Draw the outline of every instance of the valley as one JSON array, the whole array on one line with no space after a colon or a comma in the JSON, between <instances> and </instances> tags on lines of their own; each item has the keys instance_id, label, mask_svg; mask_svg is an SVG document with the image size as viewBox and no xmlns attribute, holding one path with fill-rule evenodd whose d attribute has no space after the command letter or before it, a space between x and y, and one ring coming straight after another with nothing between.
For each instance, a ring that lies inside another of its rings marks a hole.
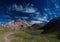
<instances>
[{"instance_id":1,"label":"valley","mask_svg":"<svg viewBox=\"0 0 60 42\"><path fill-rule=\"evenodd\" d=\"M48 36L49 40L47 39L45 35L39 33L42 31L36 30L23 30L25 31L21 30L20 31L18 30L8 30L10 31L6 30L1 30L0 33L0 42L49 42L47 41L54 42L58 42L56 41L60 42L60 40L58 40L56 39L54 34L49 34Z\"/></svg>"}]
</instances>

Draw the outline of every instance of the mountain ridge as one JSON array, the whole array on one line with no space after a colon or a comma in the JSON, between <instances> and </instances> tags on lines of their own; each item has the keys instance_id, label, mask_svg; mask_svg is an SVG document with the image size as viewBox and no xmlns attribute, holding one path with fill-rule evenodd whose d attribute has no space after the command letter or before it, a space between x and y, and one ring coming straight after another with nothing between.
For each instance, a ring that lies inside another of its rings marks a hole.
<instances>
[{"instance_id":1,"label":"mountain ridge","mask_svg":"<svg viewBox=\"0 0 60 42\"><path fill-rule=\"evenodd\" d=\"M33 29L33 30L36 29L43 27L45 24L46 23L38 23L32 24L29 22L25 20L17 19L19 20L15 20L14 22L14 20L10 21L5 24L0 25L2 27L1 30L5 29L6 30L22 30Z\"/></svg>"}]
</instances>

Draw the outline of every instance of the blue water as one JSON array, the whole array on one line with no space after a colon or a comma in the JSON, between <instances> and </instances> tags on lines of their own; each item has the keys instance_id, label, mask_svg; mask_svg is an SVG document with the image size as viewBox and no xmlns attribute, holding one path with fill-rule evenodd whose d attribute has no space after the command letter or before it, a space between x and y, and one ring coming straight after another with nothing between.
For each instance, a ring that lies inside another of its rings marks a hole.
<instances>
[{"instance_id":1,"label":"blue water","mask_svg":"<svg viewBox=\"0 0 60 42\"><path fill-rule=\"evenodd\" d=\"M41 34L41 32L30 32L31 35L37 35Z\"/></svg>"}]
</instances>

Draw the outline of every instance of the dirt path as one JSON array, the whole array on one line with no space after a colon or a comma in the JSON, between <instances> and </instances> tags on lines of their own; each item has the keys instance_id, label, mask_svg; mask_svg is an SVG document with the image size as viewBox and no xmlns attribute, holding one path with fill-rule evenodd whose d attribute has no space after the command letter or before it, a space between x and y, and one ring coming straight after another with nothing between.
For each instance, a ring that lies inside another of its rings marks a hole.
<instances>
[{"instance_id":1,"label":"dirt path","mask_svg":"<svg viewBox=\"0 0 60 42\"><path fill-rule=\"evenodd\" d=\"M14 34L15 33L17 32L13 31L15 32L9 31L11 32L7 32L3 34L0 38L0 40L3 39L4 41L5 42L11 42L12 38L11 40L10 35ZM33 38L32 42L50 42L48 38L45 36L42 37L38 38L40 37L36 38L38 37L35 38L34 36L34 40ZM0 42L2 42L1 40Z\"/></svg>"},{"instance_id":2,"label":"dirt path","mask_svg":"<svg viewBox=\"0 0 60 42\"><path fill-rule=\"evenodd\" d=\"M44 37L44 39L46 42L50 42L50 40L46 37Z\"/></svg>"},{"instance_id":3,"label":"dirt path","mask_svg":"<svg viewBox=\"0 0 60 42\"><path fill-rule=\"evenodd\" d=\"M5 40L5 42L10 42L11 39L7 38L11 35L15 33L11 32L9 33L7 33L4 38Z\"/></svg>"}]
</instances>

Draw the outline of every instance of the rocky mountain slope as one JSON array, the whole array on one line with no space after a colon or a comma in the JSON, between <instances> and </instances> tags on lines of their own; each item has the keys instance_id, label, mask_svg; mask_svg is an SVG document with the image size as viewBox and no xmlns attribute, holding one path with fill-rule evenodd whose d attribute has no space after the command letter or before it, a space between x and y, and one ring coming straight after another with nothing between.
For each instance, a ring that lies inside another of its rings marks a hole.
<instances>
[{"instance_id":1,"label":"rocky mountain slope","mask_svg":"<svg viewBox=\"0 0 60 42\"><path fill-rule=\"evenodd\" d=\"M25 30L30 29L34 29L32 30L37 29L38 29L44 26L46 24L44 23L39 23L31 24L30 22L23 20L17 19L19 20L17 20L13 21L15 20L10 21L3 25L0 25L0 30L4 30L2 29L8 30L12 30L10 29L15 30L24 30L27 29Z\"/></svg>"},{"instance_id":2,"label":"rocky mountain slope","mask_svg":"<svg viewBox=\"0 0 60 42\"><path fill-rule=\"evenodd\" d=\"M55 18L51 20L49 20L51 21L47 23L44 27L40 28L41 29L45 30L42 32L45 33L49 32L47 33L52 32L60 32L60 17L57 17Z\"/></svg>"},{"instance_id":3,"label":"rocky mountain slope","mask_svg":"<svg viewBox=\"0 0 60 42\"><path fill-rule=\"evenodd\" d=\"M36 23L34 24L28 28L33 30L37 29L41 28L46 25L45 24L45 23Z\"/></svg>"},{"instance_id":4,"label":"rocky mountain slope","mask_svg":"<svg viewBox=\"0 0 60 42\"><path fill-rule=\"evenodd\" d=\"M28 22L24 20L19 20L21 19L15 21L13 20L5 24L4 27L6 29L10 29L21 30L28 28L26 27L33 25Z\"/></svg>"}]
</instances>

